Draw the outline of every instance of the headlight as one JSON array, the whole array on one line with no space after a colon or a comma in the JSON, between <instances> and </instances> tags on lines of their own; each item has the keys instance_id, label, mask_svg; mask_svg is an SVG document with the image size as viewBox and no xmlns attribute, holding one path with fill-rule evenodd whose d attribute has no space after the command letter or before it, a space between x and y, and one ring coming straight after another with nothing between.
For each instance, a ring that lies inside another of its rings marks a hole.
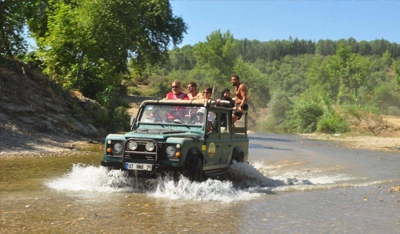
<instances>
[{"instance_id":1,"label":"headlight","mask_svg":"<svg viewBox=\"0 0 400 234\"><path fill-rule=\"evenodd\" d=\"M168 157L171 157L175 155L176 150L174 146L168 146L166 149L166 153Z\"/></svg>"},{"instance_id":2,"label":"headlight","mask_svg":"<svg viewBox=\"0 0 400 234\"><path fill-rule=\"evenodd\" d=\"M155 148L155 146L153 142L147 142L145 147L147 151L153 151Z\"/></svg>"},{"instance_id":3,"label":"headlight","mask_svg":"<svg viewBox=\"0 0 400 234\"><path fill-rule=\"evenodd\" d=\"M137 142L135 141L129 141L129 145L128 146L130 150L136 150L138 146Z\"/></svg>"},{"instance_id":4,"label":"headlight","mask_svg":"<svg viewBox=\"0 0 400 234\"><path fill-rule=\"evenodd\" d=\"M115 143L113 147L113 149L116 153L120 153L122 149L122 147L121 143Z\"/></svg>"}]
</instances>

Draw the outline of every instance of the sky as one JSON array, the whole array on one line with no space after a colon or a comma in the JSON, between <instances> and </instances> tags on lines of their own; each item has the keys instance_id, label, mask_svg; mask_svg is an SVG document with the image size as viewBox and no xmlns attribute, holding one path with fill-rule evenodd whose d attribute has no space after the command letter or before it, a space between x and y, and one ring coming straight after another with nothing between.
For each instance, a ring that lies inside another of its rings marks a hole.
<instances>
[{"instance_id":1,"label":"sky","mask_svg":"<svg viewBox=\"0 0 400 234\"><path fill-rule=\"evenodd\" d=\"M229 30L235 39L244 39L264 41L275 40L288 40L290 36L294 38L316 41L320 39L330 39L336 41L342 39L355 38L358 42L363 40L370 41L377 39L383 39L400 44L400 0L392 1L319 1L287 1L265 0L251 1L243 0L239 1L215 0L202 1L186 0L170 0L173 15L181 17L188 26L187 34L184 35L183 42L177 46L181 47L188 44L193 45L199 42L205 42L208 35L217 30L225 33Z\"/></svg>"}]
</instances>

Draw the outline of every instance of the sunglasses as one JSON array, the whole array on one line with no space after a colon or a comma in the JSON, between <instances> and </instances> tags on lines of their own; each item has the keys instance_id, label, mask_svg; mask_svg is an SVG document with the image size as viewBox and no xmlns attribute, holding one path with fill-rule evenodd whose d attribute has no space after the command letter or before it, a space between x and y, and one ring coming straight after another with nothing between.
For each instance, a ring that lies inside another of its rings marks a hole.
<instances>
[{"instance_id":1,"label":"sunglasses","mask_svg":"<svg viewBox=\"0 0 400 234\"><path fill-rule=\"evenodd\" d=\"M209 93L211 92L209 92L202 92L206 94Z\"/></svg>"},{"instance_id":2,"label":"sunglasses","mask_svg":"<svg viewBox=\"0 0 400 234\"><path fill-rule=\"evenodd\" d=\"M192 87L192 86L188 86L187 89L193 88Z\"/></svg>"},{"instance_id":3,"label":"sunglasses","mask_svg":"<svg viewBox=\"0 0 400 234\"><path fill-rule=\"evenodd\" d=\"M181 86L172 86L172 88L179 88Z\"/></svg>"}]
</instances>

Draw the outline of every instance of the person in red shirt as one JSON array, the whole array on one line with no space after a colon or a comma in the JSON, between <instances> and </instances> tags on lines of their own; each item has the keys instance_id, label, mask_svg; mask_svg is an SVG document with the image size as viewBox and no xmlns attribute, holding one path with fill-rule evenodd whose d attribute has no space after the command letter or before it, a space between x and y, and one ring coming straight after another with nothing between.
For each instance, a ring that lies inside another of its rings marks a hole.
<instances>
[{"instance_id":1,"label":"person in red shirt","mask_svg":"<svg viewBox=\"0 0 400 234\"><path fill-rule=\"evenodd\" d=\"M171 85L172 91L168 93L167 94L165 99L170 100L189 100L189 98L186 93L181 92L181 88L180 83L178 80L174 80ZM176 106L175 105L173 113L169 112L167 114L167 119L169 122L173 122L178 119L178 120L183 121L185 116L186 107L182 106Z\"/></svg>"},{"instance_id":2,"label":"person in red shirt","mask_svg":"<svg viewBox=\"0 0 400 234\"><path fill-rule=\"evenodd\" d=\"M168 93L167 94L165 99L170 100L175 100L179 99L184 100L189 100L189 98L186 93L181 92L181 88L180 83L178 80L174 80L171 87L172 89L172 91Z\"/></svg>"}]
</instances>

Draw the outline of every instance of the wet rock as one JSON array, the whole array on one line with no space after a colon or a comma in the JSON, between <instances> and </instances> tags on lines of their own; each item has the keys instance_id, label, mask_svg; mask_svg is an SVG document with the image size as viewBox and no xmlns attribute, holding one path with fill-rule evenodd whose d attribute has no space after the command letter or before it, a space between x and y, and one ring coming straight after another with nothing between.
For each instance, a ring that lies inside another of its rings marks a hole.
<instances>
[{"instance_id":1,"label":"wet rock","mask_svg":"<svg viewBox=\"0 0 400 234\"><path fill-rule=\"evenodd\" d=\"M11 119L8 115L1 113L0 114L0 121L10 121Z\"/></svg>"},{"instance_id":2,"label":"wet rock","mask_svg":"<svg viewBox=\"0 0 400 234\"><path fill-rule=\"evenodd\" d=\"M30 97L31 101L32 101L36 104L41 107L44 107L45 106L44 102L45 103L42 97L36 94L34 94Z\"/></svg>"},{"instance_id":3,"label":"wet rock","mask_svg":"<svg viewBox=\"0 0 400 234\"><path fill-rule=\"evenodd\" d=\"M25 117L19 117L19 118L23 123L28 124L32 124L36 122L38 120L33 119L35 118Z\"/></svg>"},{"instance_id":4,"label":"wet rock","mask_svg":"<svg viewBox=\"0 0 400 234\"><path fill-rule=\"evenodd\" d=\"M18 114L25 113L32 113L36 111L31 107L22 105L18 105L9 103L0 103L0 109L3 109L10 112L14 112Z\"/></svg>"},{"instance_id":5,"label":"wet rock","mask_svg":"<svg viewBox=\"0 0 400 234\"><path fill-rule=\"evenodd\" d=\"M55 131L55 129L51 122L49 121L40 121L35 125L35 129L38 131L42 132L49 131L53 131L51 132Z\"/></svg>"},{"instance_id":6,"label":"wet rock","mask_svg":"<svg viewBox=\"0 0 400 234\"><path fill-rule=\"evenodd\" d=\"M92 124L87 124L87 125L82 123L78 121L74 121L74 122L69 124L70 127L75 131L77 131L86 136L101 136L101 134L99 130L95 128Z\"/></svg>"},{"instance_id":7,"label":"wet rock","mask_svg":"<svg viewBox=\"0 0 400 234\"><path fill-rule=\"evenodd\" d=\"M46 121L49 121L54 124L57 124L59 122L57 120L47 115L43 115L44 118L48 120Z\"/></svg>"},{"instance_id":8,"label":"wet rock","mask_svg":"<svg viewBox=\"0 0 400 234\"><path fill-rule=\"evenodd\" d=\"M47 117L48 116L62 123L64 123L68 121L67 118L67 116L63 114L55 114L47 113Z\"/></svg>"},{"instance_id":9,"label":"wet rock","mask_svg":"<svg viewBox=\"0 0 400 234\"><path fill-rule=\"evenodd\" d=\"M75 121L69 124L69 125L73 130L78 131L83 133L84 131L85 126L81 123L79 121Z\"/></svg>"},{"instance_id":10,"label":"wet rock","mask_svg":"<svg viewBox=\"0 0 400 234\"><path fill-rule=\"evenodd\" d=\"M60 106L49 102L46 102L44 103L46 107L54 111L55 112L59 113L63 113L65 112L64 108Z\"/></svg>"},{"instance_id":11,"label":"wet rock","mask_svg":"<svg viewBox=\"0 0 400 234\"><path fill-rule=\"evenodd\" d=\"M88 124L87 126L89 130L90 135L93 136L100 136L101 134L92 124Z\"/></svg>"},{"instance_id":12,"label":"wet rock","mask_svg":"<svg viewBox=\"0 0 400 234\"><path fill-rule=\"evenodd\" d=\"M400 193L400 185L394 185L396 186L391 186L393 187L389 188L388 192L391 193L395 192Z\"/></svg>"},{"instance_id":13,"label":"wet rock","mask_svg":"<svg viewBox=\"0 0 400 234\"><path fill-rule=\"evenodd\" d=\"M104 128L98 128L99 133L100 131L101 136L105 136L109 134L108 133Z\"/></svg>"}]
</instances>

